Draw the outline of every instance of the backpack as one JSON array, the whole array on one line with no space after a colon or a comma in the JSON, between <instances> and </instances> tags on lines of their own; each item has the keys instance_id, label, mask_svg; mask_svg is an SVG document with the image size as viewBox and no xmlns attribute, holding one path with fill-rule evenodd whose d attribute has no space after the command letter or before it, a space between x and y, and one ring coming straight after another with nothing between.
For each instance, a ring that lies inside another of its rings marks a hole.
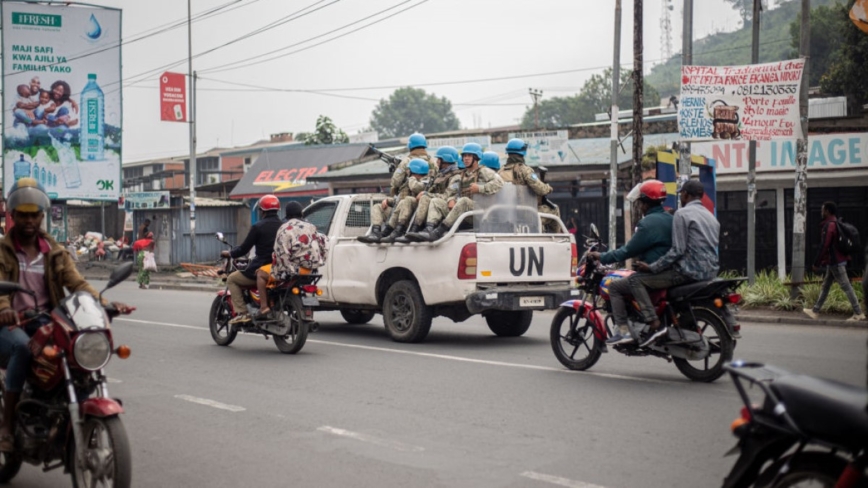
<instances>
[{"instance_id":1,"label":"backpack","mask_svg":"<svg viewBox=\"0 0 868 488\"><path fill-rule=\"evenodd\" d=\"M836 247L839 252L850 257L861 250L861 243L859 233L856 227L852 224L843 222L839 219L837 222L838 234L838 238L836 242Z\"/></svg>"}]
</instances>

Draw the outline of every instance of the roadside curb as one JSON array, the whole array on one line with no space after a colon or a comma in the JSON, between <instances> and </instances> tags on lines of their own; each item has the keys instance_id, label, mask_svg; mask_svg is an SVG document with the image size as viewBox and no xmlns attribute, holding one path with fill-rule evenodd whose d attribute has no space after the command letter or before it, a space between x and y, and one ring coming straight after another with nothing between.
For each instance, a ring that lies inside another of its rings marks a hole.
<instances>
[{"instance_id":1,"label":"roadside curb","mask_svg":"<svg viewBox=\"0 0 868 488\"><path fill-rule=\"evenodd\" d=\"M755 314L740 312L738 315L738 322L788 325L817 326L862 329L868 329L868 322L864 321L850 322L840 319L823 319L815 320L807 318L800 318L784 316L777 316L762 314Z\"/></svg>"}]
</instances>

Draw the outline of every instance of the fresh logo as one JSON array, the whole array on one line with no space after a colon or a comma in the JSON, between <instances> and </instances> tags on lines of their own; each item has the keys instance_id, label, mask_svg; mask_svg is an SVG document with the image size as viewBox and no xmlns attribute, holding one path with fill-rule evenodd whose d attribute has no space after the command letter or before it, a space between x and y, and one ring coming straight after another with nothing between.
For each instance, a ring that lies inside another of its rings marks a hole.
<instances>
[{"instance_id":1,"label":"fresh logo","mask_svg":"<svg viewBox=\"0 0 868 488\"><path fill-rule=\"evenodd\" d=\"M99 104L97 98L92 98L87 100L86 113L87 111L87 133L92 134L98 134L98 116Z\"/></svg>"},{"instance_id":2,"label":"fresh logo","mask_svg":"<svg viewBox=\"0 0 868 488\"><path fill-rule=\"evenodd\" d=\"M97 182L97 186L99 190L103 191L110 190L114 190L114 180L98 180Z\"/></svg>"},{"instance_id":3,"label":"fresh logo","mask_svg":"<svg viewBox=\"0 0 868 488\"><path fill-rule=\"evenodd\" d=\"M58 15L39 14L14 12L12 14L12 25L19 25L40 26L60 28L62 24L62 16Z\"/></svg>"}]
</instances>

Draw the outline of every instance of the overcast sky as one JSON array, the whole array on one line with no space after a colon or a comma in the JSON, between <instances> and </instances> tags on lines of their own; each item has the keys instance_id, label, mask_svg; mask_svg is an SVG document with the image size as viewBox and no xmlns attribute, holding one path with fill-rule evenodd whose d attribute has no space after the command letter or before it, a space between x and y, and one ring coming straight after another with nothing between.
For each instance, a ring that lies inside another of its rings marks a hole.
<instances>
[{"instance_id":1,"label":"overcast sky","mask_svg":"<svg viewBox=\"0 0 868 488\"><path fill-rule=\"evenodd\" d=\"M318 114L328 115L350 135L367 126L370 114L379 99L386 98L396 86L415 85L451 100L464 128L497 126L517 123L530 101L527 88L542 89L546 98L575 94L589 76L612 62L615 0L238 0L192 0L193 15L232 2L221 14L193 23L193 55L241 37L304 8L320 10L195 59L192 66L201 76L198 104L198 150L248 144L277 132L312 131ZM189 153L187 125L159 121L158 73L153 70L187 57L187 31L185 26L123 46L124 162ZM90 0L96 4L123 8L123 34L125 39L188 16L186 0ZM681 0L646 0L644 10L646 72L660 57L660 19L663 3L672 4L672 52L681 52ZM737 13L721 0L695 0L694 37L699 39L714 31L733 30L741 23ZM270 51L298 44L277 54L290 53L341 34L398 11L396 15L377 24L304 51L249 66L239 63ZM623 0L622 64L632 65L632 0ZM347 98L300 92L252 92L220 81L283 89L300 90L376 87L388 88L332 92ZM577 69L582 72L483 82L427 86L423 84L497 78ZM390 8L395 8L332 34L328 32ZM186 61L170 70L186 72ZM208 72L221 66L238 69Z\"/></svg>"}]
</instances>

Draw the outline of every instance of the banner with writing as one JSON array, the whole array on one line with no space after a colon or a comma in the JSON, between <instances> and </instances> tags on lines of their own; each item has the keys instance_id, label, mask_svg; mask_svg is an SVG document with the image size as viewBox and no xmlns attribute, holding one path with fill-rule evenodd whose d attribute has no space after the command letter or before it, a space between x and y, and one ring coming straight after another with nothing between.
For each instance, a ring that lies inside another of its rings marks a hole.
<instances>
[{"instance_id":1,"label":"banner with writing","mask_svg":"<svg viewBox=\"0 0 868 488\"><path fill-rule=\"evenodd\" d=\"M799 113L800 84L805 60L797 59L770 63L740 66L682 66L681 97L678 110L678 123L680 138L685 141L719 140L755 140L792 139L802 137Z\"/></svg>"}]
</instances>

